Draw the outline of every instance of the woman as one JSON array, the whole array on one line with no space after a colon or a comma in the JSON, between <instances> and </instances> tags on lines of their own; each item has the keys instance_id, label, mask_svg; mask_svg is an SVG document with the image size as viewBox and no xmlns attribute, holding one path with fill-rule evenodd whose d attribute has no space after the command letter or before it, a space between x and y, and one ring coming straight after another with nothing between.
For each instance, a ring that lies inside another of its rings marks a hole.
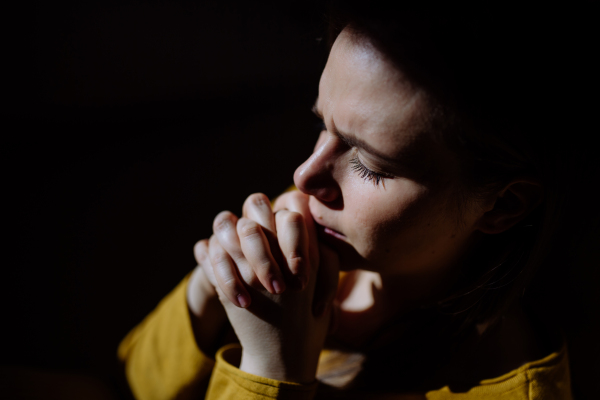
<instances>
[{"instance_id":1,"label":"woman","mask_svg":"<svg viewBox=\"0 0 600 400\"><path fill-rule=\"evenodd\" d=\"M475 58L469 53L478 43L454 45L473 33L473 25L462 26L442 13L424 14L403 10L346 6L335 11L338 19L331 23L334 42L319 85L319 95L313 110L324 124L313 154L294 173L295 190L278 197L272 209L265 195L255 194L245 202L242 219L227 211L216 216L212 239L198 242L194 250L199 265L120 346L119 352L132 393L138 398L402 398L458 399L485 398L570 398L568 361L564 340L536 321L522 301L522 294L547 252L559 213L560 193L553 184L555 163L528 123L540 111L523 100L539 87L526 87L513 76L508 60L481 52ZM511 50L511 57L523 56L515 49L505 49L506 31L498 38L483 19L477 27L493 53ZM229 321L240 343L220 348L215 366L211 356L226 340ZM491 71L507 74L481 81ZM518 71L526 74L527 62Z\"/></svg>"}]
</instances>

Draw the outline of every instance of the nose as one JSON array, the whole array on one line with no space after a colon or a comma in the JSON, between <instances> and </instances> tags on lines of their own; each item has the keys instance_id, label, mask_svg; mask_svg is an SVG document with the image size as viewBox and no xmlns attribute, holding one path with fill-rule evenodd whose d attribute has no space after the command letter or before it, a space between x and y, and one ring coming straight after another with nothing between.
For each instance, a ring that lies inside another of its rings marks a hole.
<instances>
[{"instance_id":1,"label":"nose","mask_svg":"<svg viewBox=\"0 0 600 400\"><path fill-rule=\"evenodd\" d=\"M297 168L294 174L294 182L297 188L302 192L313 196L322 202L327 203L333 203L341 198L341 190L334 176L335 166L337 160L336 139L334 135L325 133L326 137L321 137L318 142L313 154L302 164Z\"/></svg>"}]
</instances>

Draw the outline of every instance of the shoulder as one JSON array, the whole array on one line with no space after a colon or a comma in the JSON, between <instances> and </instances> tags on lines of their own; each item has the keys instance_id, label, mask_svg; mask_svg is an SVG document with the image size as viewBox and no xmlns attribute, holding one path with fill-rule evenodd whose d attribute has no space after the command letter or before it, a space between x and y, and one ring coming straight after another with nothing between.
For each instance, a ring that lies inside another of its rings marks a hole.
<instances>
[{"instance_id":1,"label":"shoulder","mask_svg":"<svg viewBox=\"0 0 600 400\"><path fill-rule=\"evenodd\" d=\"M567 346L564 342L561 349L541 359L527 363L516 369L496 378L483 380L478 385L466 390L456 390L449 386L436 390L428 392L426 396L428 400L440 400L501 399L521 399L525 400L542 399L572 400Z\"/></svg>"},{"instance_id":2,"label":"shoulder","mask_svg":"<svg viewBox=\"0 0 600 400\"><path fill-rule=\"evenodd\" d=\"M460 357L470 359L464 363L460 362L453 364L458 374L451 374L447 382L456 382L455 386L449 384L440 389L428 393L428 399L468 400L473 399L545 399L568 400L572 399L567 342L555 329L531 319L521 308L514 308L502 322L487 335L475 349L473 357Z\"/></svg>"}]
</instances>

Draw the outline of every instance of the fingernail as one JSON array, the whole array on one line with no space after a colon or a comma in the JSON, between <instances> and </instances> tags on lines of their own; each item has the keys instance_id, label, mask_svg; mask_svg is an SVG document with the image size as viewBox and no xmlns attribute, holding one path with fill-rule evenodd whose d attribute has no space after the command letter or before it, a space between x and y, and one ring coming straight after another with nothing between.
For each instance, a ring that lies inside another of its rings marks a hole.
<instances>
[{"instance_id":1,"label":"fingernail","mask_svg":"<svg viewBox=\"0 0 600 400\"><path fill-rule=\"evenodd\" d=\"M285 283L276 279L273 279L271 282L273 288L276 294L278 294L282 293L285 289Z\"/></svg>"},{"instance_id":2,"label":"fingernail","mask_svg":"<svg viewBox=\"0 0 600 400\"><path fill-rule=\"evenodd\" d=\"M246 308L249 304L249 302L247 298L243 295L242 294L238 294L237 297L238 302L242 308Z\"/></svg>"}]
</instances>

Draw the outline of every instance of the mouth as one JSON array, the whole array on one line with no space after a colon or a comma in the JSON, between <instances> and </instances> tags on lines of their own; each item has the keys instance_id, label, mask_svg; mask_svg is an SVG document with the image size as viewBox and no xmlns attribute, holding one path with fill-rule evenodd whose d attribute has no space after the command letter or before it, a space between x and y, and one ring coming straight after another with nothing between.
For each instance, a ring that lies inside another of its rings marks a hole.
<instances>
[{"instance_id":1,"label":"mouth","mask_svg":"<svg viewBox=\"0 0 600 400\"><path fill-rule=\"evenodd\" d=\"M345 271L350 271L358 268L360 257L345 235L328 227L319 224L315 222L319 242L327 245L332 249L337 252L340 257L340 270Z\"/></svg>"},{"instance_id":2,"label":"mouth","mask_svg":"<svg viewBox=\"0 0 600 400\"><path fill-rule=\"evenodd\" d=\"M341 233L330 228L319 224L315 222L319 238L327 242L336 241L341 241L347 244L347 237Z\"/></svg>"},{"instance_id":3,"label":"mouth","mask_svg":"<svg viewBox=\"0 0 600 400\"><path fill-rule=\"evenodd\" d=\"M339 252L346 253L356 253L347 236L340 232L327 226L321 225L318 221L323 221L319 213L314 213L311 206L311 215L317 231L317 235L319 242L328 245ZM311 195L311 200L315 200L314 199ZM309 201L309 206L311 205Z\"/></svg>"},{"instance_id":4,"label":"mouth","mask_svg":"<svg viewBox=\"0 0 600 400\"><path fill-rule=\"evenodd\" d=\"M325 233L341 240L347 241L346 240L346 236L332 229L327 227L323 227L324 229L324 233Z\"/></svg>"}]
</instances>

